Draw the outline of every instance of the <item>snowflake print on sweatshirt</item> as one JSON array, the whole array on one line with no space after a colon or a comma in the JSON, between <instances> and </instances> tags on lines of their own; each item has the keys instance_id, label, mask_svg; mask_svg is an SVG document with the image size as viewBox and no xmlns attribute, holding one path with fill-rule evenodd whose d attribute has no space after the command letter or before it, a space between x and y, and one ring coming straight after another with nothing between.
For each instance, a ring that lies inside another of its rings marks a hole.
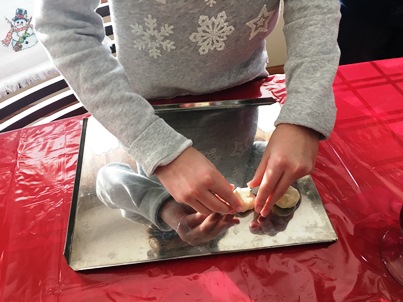
<instances>
[{"instance_id":1,"label":"snowflake print on sweatshirt","mask_svg":"<svg viewBox=\"0 0 403 302\"><path fill-rule=\"evenodd\" d=\"M175 48L174 42L166 38L172 34L173 34L173 26L169 26L168 24L163 25L158 31L157 26L157 20L150 15L145 19L145 26L137 24L131 25L132 31L138 38L133 41L134 47L143 50L147 50L150 57L157 58L161 56L161 49L169 52Z\"/></svg>"},{"instance_id":2,"label":"snowflake print on sweatshirt","mask_svg":"<svg viewBox=\"0 0 403 302\"><path fill-rule=\"evenodd\" d=\"M264 5L258 16L245 24L251 28L251 33L249 39L250 40L252 40L258 33L263 32L268 32L268 26L269 22L273 16L274 15L274 11L268 12L267 9L266 5Z\"/></svg>"},{"instance_id":3,"label":"snowflake print on sweatshirt","mask_svg":"<svg viewBox=\"0 0 403 302\"><path fill-rule=\"evenodd\" d=\"M206 16L200 16L198 22L200 26L197 30L198 31L191 34L190 39L192 42L196 42L199 47L200 45L199 52L202 56L206 54L211 50L221 51L226 47L224 42L230 34L234 31L234 27L228 25L226 13L224 11L218 14L217 18L213 17L210 19Z\"/></svg>"},{"instance_id":4,"label":"snowflake print on sweatshirt","mask_svg":"<svg viewBox=\"0 0 403 302\"><path fill-rule=\"evenodd\" d=\"M205 156L215 165L219 164L222 158L222 156L218 154L217 149L218 148L213 148L204 153Z\"/></svg>"},{"instance_id":5,"label":"snowflake print on sweatshirt","mask_svg":"<svg viewBox=\"0 0 403 302\"><path fill-rule=\"evenodd\" d=\"M206 5L210 6L211 7L215 5L216 4L216 0L205 0Z\"/></svg>"},{"instance_id":6,"label":"snowflake print on sweatshirt","mask_svg":"<svg viewBox=\"0 0 403 302\"><path fill-rule=\"evenodd\" d=\"M154 0L157 2L161 3L166 4L166 0ZM139 0L139 3L146 1L146 0ZM150 0L147 0L148 1Z\"/></svg>"}]
</instances>

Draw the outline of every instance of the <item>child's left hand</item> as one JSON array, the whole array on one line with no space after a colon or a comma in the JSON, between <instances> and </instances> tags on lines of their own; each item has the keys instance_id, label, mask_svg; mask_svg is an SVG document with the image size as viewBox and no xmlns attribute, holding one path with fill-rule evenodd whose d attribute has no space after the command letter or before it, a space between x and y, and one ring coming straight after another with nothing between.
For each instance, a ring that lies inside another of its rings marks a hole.
<instances>
[{"instance_id":1,"label":"child's left hand","mask_svg":"<svg viewBox=\"0 0 403 302\"><path fill-rule=\"evenodd\" d=\"M269 214L270 210L274 204L286 191L291 184L297 179L309 174L314 169L319 143L319 137L318 133L308 128L302 126L287 124L279 124L273 133L266 148L261 161L252 180L248 184L249 188L260 186L255 202L255 211L265 217Z\"/></svg>"},{"instance_id":2,"label":"child's left hand","mask_svg":"<svg viewBox=\"0 0 403 302\"><path fill-rule=\"evenodd\" d=\"M204 215L196 211L192 208L184 204L180 204L170 198L161 208L160 216L164 222L174 229L182 240L183 241L193 246L208 242L216 238L221 234L236 224L239 224L239 219L230 214L225 214L213 213L208 215Z\"/></svg>"}]
</instances>

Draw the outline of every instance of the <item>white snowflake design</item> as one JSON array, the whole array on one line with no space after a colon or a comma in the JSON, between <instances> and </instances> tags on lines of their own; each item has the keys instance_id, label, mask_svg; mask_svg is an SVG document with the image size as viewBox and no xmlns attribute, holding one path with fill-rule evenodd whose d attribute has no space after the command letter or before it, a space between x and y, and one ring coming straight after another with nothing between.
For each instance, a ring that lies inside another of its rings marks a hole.
<instances>
[{"instance_id":1,"label":"white snowflake design","mask_svg":"<svg viewBox=\"0 0 403 302\"><path fill-rule=\"evenodd\" d=\"M202 55L207 54L210 50L214 50L221 51L226 47L224 42L227 38L234 30L234 26L228 26L228 22L226 22L227 17L224 11L218 14L217 18L213 17L209 20L208 16L201 15L199 18L198 24L199 23L198 31L191 34L190 39L192 42L196 42L199 47L200 45L199 52Z\"/></svg>"},{"instance_id":2,"label":"white snowflake design","mask_svg":"<svg viewBox=\"0 0 403 302\"><path fill-rule=\"evenodd\" d=\"M212 162L216 165L221 161L222 157L217 152L217 148L214 148L204 153L205 156Z\"/></svg>"},{"instance_id":3,"label":"white snowflake design","mask_svg":"<svg viewBox=\"0 0 403 302\"><path fill-rule=\"evenodd\" d=\"M217 2L215 1L217 0L204 0L207 6L208 5L210 7L214 6Z\"/></svg>"},{"instance_id":4,"label":"white snowflake design","mask_svg":"<svg viewBox=\"0 0 403 302\"><path fill-rule=\"evenodd\" d=\"M136 23L135 25L131 25L132 31L139 38L133 41L134 47L140 50L148 50L149 56L154 58L161 57L161 48L166 51L169 52L175 48L174 42L165 38L173 34L173 26L169 26L168 24L162 25L158 32L157 25L157 20L150 15L148 17L144 19L145 21L145 27Z\"/></svg>"},{"instance_id":5,"label":"white snowflake design","mask_svg":"<svg viewBox=\"0 0 403 302\"><path fill-rule=\"evenodd\" d=\"M161 3L166 4L166 0L154 0L157 2ZM145 1L146 0L139 0L139 3L141 3Z\"/></svg>"}]
</instances>

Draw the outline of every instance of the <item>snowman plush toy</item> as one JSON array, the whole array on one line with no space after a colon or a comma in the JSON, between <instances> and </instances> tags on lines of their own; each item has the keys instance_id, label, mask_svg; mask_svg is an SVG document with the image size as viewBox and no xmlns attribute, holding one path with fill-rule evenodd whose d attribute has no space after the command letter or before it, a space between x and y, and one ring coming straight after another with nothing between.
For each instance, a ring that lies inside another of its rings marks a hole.
<instances>
[{"instance_id":1,"label":"snowman plush toy","mask_svg":"<svg viewBox=\"0 0 403 302\"><path fill-rule=\"evenodd\" d=\"M11 27L11 28L6 37L2 42L5 47L9 47L11 45L14 51L18 51L26 49L31 47L37 44L38 40L34 32L33 27L31 24L31 19L33 18L28 18L27 10L19 8L16 11L15 17L11 21L7 20Z\"/></svg>"}]
</instances>

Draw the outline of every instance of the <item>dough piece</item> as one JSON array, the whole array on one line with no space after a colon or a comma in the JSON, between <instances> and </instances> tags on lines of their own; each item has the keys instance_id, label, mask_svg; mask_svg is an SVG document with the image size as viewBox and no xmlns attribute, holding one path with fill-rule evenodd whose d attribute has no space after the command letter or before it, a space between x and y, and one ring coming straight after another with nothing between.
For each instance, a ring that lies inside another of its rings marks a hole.
<instances>
[{"instance_id":1,"label":"dough piece","mask_svg":"<svg viewBox=\"0 0 403 302\"><path fill-rule=\"evenodd\" d=\"M294 207L300 199L300 193L294 187L290 186L285 193L285 194L274 204L283 209L290 208ZM241 201L242 211L243 212L250 210L254 208L255 195L250 192L250 188L247 187L243 188L238 187L233 191L239 200Z\"/></svg>"},{"instance_id":2,"label":"dough piece","mask_svg":"<svg viewBox=\"0 0 403 302\"><path fill-rule=\"evenodd\" d=\"M245 212L254 208L254 204L255 196L251 193L249 188L248 187L242 188L238 187L233 191L237 197L241 202L242 210L242 212Z\"/></svg>"},{"instance_id":3,"label":"dough piece","mask_svg":"<svg viewBox=\"0 0 403 302\"><path fill-rule=\"evenodd\" d=\"M285 209L286 208L291 208L295 206L298 202L300 199L300 194L297 189L293 188L295 187L290 186L285 193L285 194L274 204L281 208Z\"/></svg>"}]
</instances>

